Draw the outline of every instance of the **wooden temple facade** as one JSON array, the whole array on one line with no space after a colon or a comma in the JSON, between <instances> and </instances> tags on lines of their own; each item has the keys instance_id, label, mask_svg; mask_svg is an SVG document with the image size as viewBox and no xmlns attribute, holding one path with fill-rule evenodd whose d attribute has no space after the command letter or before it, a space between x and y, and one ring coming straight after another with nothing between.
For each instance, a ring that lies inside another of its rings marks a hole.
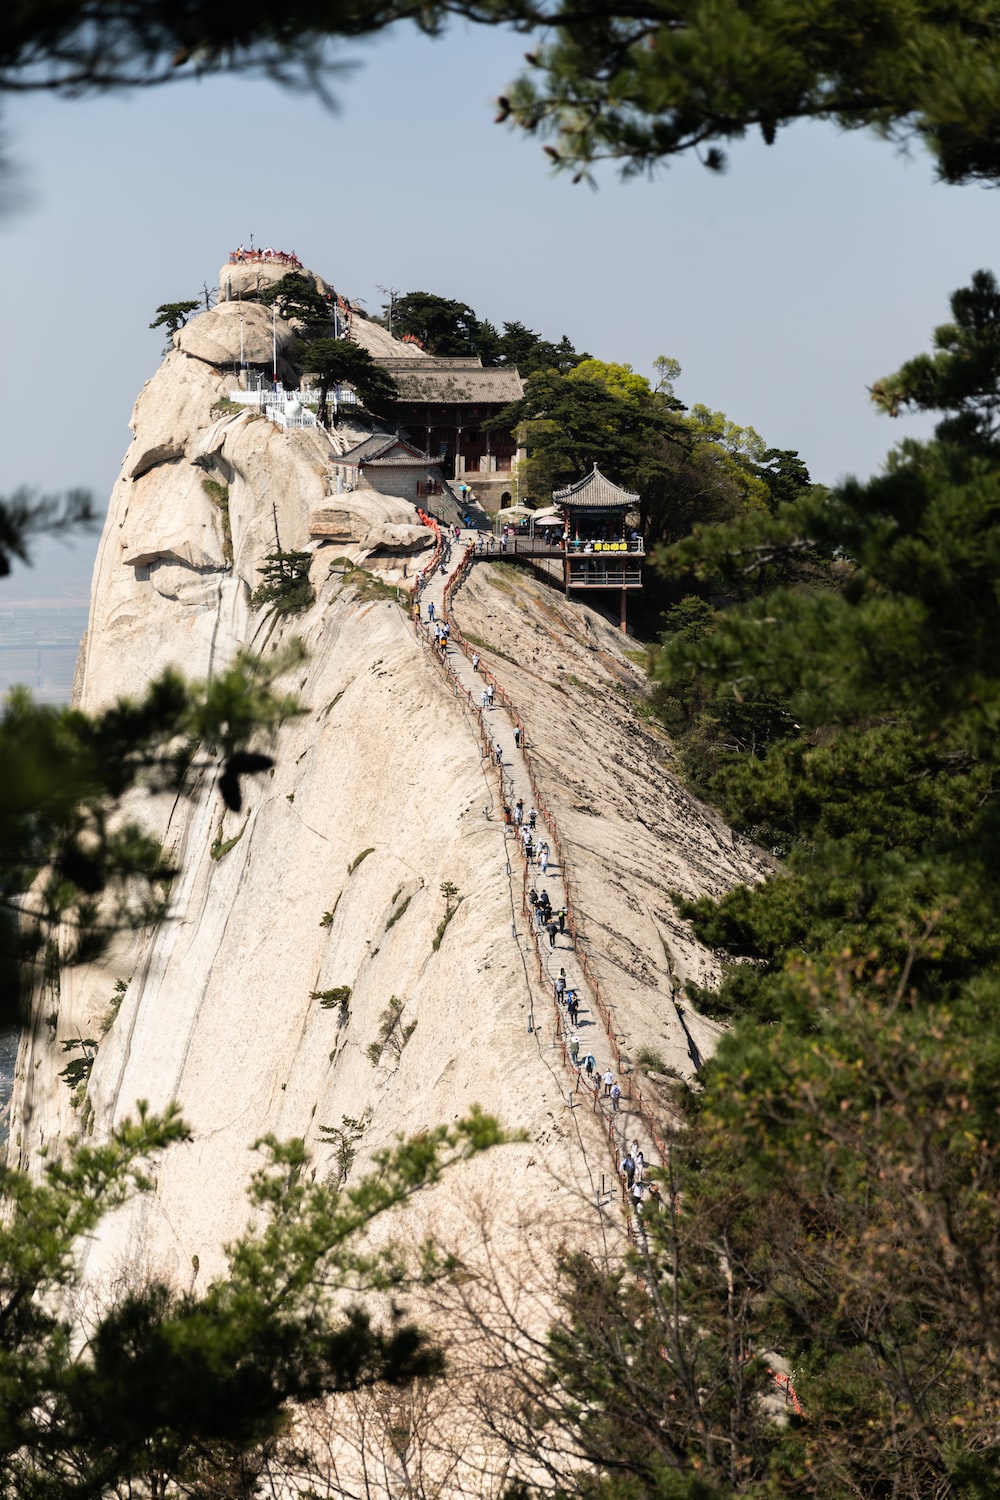
<instances>
[{"instance_id":1,"label":"wooden temple facade","mask_svg":"<svg viewBox=\"0 0 1000 1500\"><path fill-rule=\"evenodd\" d=\"M429 455L446 479L467 484L486 507L496 511L502 503L509 503L513 465L519 454L513 431L486 431L484 424L524 393L518 371L511 367L484 367L479 358L443 358L424 356L379 358L377 363L393 377L400 393L394 417L407 437Z\"/></svg>"}]
</instances>

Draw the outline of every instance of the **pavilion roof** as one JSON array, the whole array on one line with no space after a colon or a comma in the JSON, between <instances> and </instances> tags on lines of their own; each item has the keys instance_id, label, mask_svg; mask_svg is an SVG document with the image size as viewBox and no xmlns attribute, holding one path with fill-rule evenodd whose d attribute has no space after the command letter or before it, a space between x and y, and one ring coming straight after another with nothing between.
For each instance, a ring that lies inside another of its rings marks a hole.
<instances>
[{"instance_id":1,"label":"pavilion roof","mask_svg":"<svg viewBox=\"0 0 1000 1500\"><path fill-rule=\"evenodd\" d=\"M515 367L483 367L480 357L439 358L431 356L417 359L396 356L379 358L375 362L396 380L401 400L412 403L505 405L520 399L523 394L523 383Z\"/></svg>"},{"instance_id":2,"label":"pavilion roof","mask_svg":"<svg viewBox=\"0 0 1000 1500\"><path fill-rule=\"evenodd\" d=\"M436 466L438 461L397 433L373 433L347 452L336 456L333 464L349 467L373 466L416 467Z\"/></svg>"},{"instance_id":3,"label":"pavilion roof","mask_svg":"<svg viewBox=\"0 0 1000 1500\"><path fill-rule=\"evenodd\" d=\"M557 504L570 509L577 508L589 510L600 509L629 509L638 505L640 497L638 493L629 491L615 484L602 474L595 463L592 473L564 489L553 491L553 499Z\"/></svg>"}]
</instances>

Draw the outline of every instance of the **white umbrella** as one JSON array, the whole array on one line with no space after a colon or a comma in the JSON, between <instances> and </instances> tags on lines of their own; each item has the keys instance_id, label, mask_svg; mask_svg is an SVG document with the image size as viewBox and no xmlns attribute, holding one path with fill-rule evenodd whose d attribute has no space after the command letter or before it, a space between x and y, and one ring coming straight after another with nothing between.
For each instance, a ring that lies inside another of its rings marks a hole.
<instances>
[{"instance_id":1,"label":"white umbrella","mask_svg":"<svg viewBox=\"0 0 1000 1500\"><path fill-rule=\"evenodd\" d=\"M563 519L562 511L558 507L550 506L551 507L540 508L532 513L534 517L536 524L540 521L553 519L557 520L561 523Z\"/></svg>"},{"instance_id":2,"label":"white umbrella","mask_svg":"<svg viewBox=\"0 0 1000 1500\"><path fill-rule=\"evenodd\" d=\"M497 512L497 519L502 522L514 518L518 519L526 518L535 514L530 508L522 504L515 505L503 508Z\"/></svg>"},{"instance_id":3,"label":"white umbrella","mask_svg":"<svg viewBox=\"0 0 1000 1500\"><path fill-rule=\"evenodd\" d=\"M562 527L563 523L563 519L561 515L544 514L542 516L535 512L534 521L535 528L551 528Z\"/></svg>"}]
</instances>

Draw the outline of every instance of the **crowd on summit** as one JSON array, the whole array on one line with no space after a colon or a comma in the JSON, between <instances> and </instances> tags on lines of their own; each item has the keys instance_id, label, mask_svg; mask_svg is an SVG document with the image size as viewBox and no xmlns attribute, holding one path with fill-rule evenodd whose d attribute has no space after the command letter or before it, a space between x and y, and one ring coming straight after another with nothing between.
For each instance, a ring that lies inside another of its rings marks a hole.
<instances>
[{"instance_id":1,"label":"crowd on summit","mask_svg":"<svg viewBox=\"0 0 1000 1500\"><path fill-rule=\"evenodd\" d=\"M294 252L287 252L268 247L263 249L245 248L242 244L235 250L229 253L229 263L234 264L247 262L254 263L272 263L284 265L296 270L303 270L302 263Z\"/></svg>"}]
</instances>

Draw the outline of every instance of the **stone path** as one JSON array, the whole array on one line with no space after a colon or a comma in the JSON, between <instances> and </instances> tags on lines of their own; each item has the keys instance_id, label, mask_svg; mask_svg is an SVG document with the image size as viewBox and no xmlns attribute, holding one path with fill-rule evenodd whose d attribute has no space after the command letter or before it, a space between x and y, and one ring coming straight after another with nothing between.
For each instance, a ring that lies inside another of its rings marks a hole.
<instances>
[{"instance_id":1,"label":"stone path","mask_svg":"<svg viewBox=\"0 0 1000 1500\"><path fill-rule=\"evenodd\" d=\"M619 1163L627 1148L637 1139L648 1164L660 1164L662 1150L645 1111L635 1107L631 1097L631 1081L617 1075L613 1046L605 1029L589 982L582 969L571 931L556 933L553 942L545 929L536 928L529 907L524 920L530 924L540 977L548 987L555 1013L555 1043L567 1067L569 1107L587 1106L601 1115L614 1161L613 1192L620 1192ZM442 652L434 643L435 625L428 620L432 604L436 622L447 620L456 636L458 631L448 609L448 592L468 550L474 551L478 532L446 533L442 527L442 550L437 564L415 591L414 625L447 672L458 693L478 721L484 753L492 760L504 804L512 815L519 798L523 801L526 822L534 793L525 751L530 752L530 743L515 744L516 716L502 701L503 689L484 661L478 672L472 667L471 647L449 639ZM535 843L548 842L553 852L544 878L536 858L528 867L522 886L547 891L553 911L569 905L564 870L555 860L559 842L557 830L544 820L539 809ZM504 828L509 867L515 872L524 870L525 858L517 826L512 822ZM563 968L568 990L575 990L581 1004L576 1025L571 1024L565 1005L557 1003L555 985ZM610 1069L623 1091L617 1111L602 1079ZM483 708L480 694L491 681L497 686L494 706ZM595 1060L592 1077L583 1065L590 1053ZM579 1039L578 1061L572 1061L572 1039Z\"/></svg>"}]
</instances>

